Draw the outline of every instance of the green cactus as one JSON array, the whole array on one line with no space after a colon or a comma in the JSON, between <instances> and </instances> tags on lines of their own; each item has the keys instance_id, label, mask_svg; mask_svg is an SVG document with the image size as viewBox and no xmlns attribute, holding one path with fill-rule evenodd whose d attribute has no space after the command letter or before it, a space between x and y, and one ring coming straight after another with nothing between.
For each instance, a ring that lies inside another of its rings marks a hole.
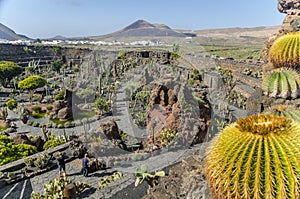
<instances>
[{"instance_id":1,"label":"green cactus","mask_svg":"<svg viewBox=\"0 0 300 199\"><path fill-rule=\"evenodd\" d=\"M279 116L283 116L294 120L300 122L300 112L295 106L285 105L277 105L269 108L264 111L265 114L269 114Z\"/></svg>"},{"instance_id":2,"label":"green cactus","mask_svg":"<svg viewBox=\"0 0 300 199\"><path fill-rule=\"evenodd\" d=\"M212 193L218 198L268 199L275 198L296 199L300 197L300 123L295 122L288 118L271 115L255 115L243 118L228 126L213 139L208 152L205 165L206 169L206 176Z\"/></svg>"},{"instance_id":3,"label":"green cactus","mask_svg":"<svg viewBox=\"0 0 300 199\"><path fill-rule=\"evenodd\" d=\"M300 96L299 87L300 89L300 77L298 73L295 70L291 69L284 68L280 68L274 70L265 76L263 80L262 87L263 90L265 95L267 95L271 97L280 98L286 98L284 99L290 98L294 99Z\"/></svg>"},{"instance_id":4,"label":"green cactus","mask_svg":"<svg viewBox=\"0 0 300 199\"><path fill-rule=\"evenodd\" d=\"M300 33L298 32L293 32L280 37L275 41L270 49L269 58L270 62L272 62L275 68L286 67L290 67L296 69L300 66Z\"/></svg>"}]
</instances>

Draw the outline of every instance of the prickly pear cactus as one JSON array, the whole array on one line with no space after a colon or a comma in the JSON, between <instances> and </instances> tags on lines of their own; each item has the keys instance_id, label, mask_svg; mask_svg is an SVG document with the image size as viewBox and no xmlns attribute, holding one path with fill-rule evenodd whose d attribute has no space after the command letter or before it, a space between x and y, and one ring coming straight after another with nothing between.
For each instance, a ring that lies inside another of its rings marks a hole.
<instances>
[{"instance_id":1,"label":"prickly pear cactus","mask_svg":"<svg viewBox=\"0 0 300 199\"><path fill-rule=\"evenodd\" d=\"M299 97L300 95L300 79L299 75L296 70L284 68L280 68L274 70L268 74L263 78L262 88L264 92L264 94L270 96L270 97L281 98L286 98L284 99L290 98L295 99Z\"/></svg>"},{"instance_id":2,"label":"prickly pear cactus","mask_svg":"<svg viewBox=\"0 0 300 199\"><path fill-rule=\"evenodd\" d=\"M290 67L296 69L298 69L300 65L300 33L298 32L292 32L277 39L272 46L270 50L269 57L270 62L272 62L275 68L286 67Z\"/></svg>"},{"instance_id":3,"label":"prickly pear cactus","mask_svg":"<svg viewBox=\"0 0 300 199\"><path fill-rule=\"evenodd\" d=\"M244 199L269 199L273 198L300 199L300 124L284 117L280 117L272 115L254 115L239 120L227 127L214 138L209 149L206 159L206 176L211 190L215 197L219 199L231 198Z\"/></svg>"},{"instance_id":4,"label":"prickly pear cactus","mask_svg":"<svg viewBox=\"0 0 300 199\"><path fill-rule=\"evenodd\" d=\"M283 105L276 105L269 108L264 111L265 114L269 114L279 116L283 116L292 119L292 120L300 122L300 112L295 106Z\"/></svg>"}]
</instances>

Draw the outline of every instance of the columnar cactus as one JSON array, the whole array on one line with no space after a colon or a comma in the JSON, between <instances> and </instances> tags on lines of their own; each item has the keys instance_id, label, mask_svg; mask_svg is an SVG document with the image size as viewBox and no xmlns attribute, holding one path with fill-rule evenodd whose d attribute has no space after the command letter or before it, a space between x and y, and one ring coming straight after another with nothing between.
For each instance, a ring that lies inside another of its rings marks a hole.
<instances>
[{"instance_id":1,"label":"columnar cactus","mask_svg":"<svg viewBox=\"0 0 300 199\"><path fill-rule=\"evenodd\" d=\"M300 65L300 33L298 32L293 32L278 38L273 44L270 50L269 57L270 62L272 62L275 68L284 67L289 67L297 69Z\"/></svg>"},{"instance_id":2,"label":"columnar cactus","mask_svg":"<svg viewBox=\"0 0 300 199\"><path fill-rule=\"evenodd\" d=\"M296 199L300 198L300 124L284 117L280 117L272 115L256 115L243 118L228 126L213 139L206 158L206 176L211 190L215 197L219 199L231 198L244 199L271 199L275 198Z\"/></svg>"},{"instance_id":3,"label":"columnar cactus","mask_svg":"<svg viewBox=\"0 0 300 199\"><path fill-rule=\"evenodd\" d=\"M294 120L300 122L300 112L295 106L283 105L275 105L277 106L273 106L265 110L264 113L279 116L283 116Z\"/></svg>"},{"instance_id":4,"label":"columnar cactus","mask_svg":"<svg viewBox=\"0 0 300 199\"><path fill-rule=\"evenodd\" d=\"M278 68L280 69L276 69L265 76L263 80L262 87L263 90L265 95L267 95L271 97L280 98L290 98L294 99L300 96L300 77L298 73L294 70L292 69L282 68Z\"/></svg>"}]
</instances>

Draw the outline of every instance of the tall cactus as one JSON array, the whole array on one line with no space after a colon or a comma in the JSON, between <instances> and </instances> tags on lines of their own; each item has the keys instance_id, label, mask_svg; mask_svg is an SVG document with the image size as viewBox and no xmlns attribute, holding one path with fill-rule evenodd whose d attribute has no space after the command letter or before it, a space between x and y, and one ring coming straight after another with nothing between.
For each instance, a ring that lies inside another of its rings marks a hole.
<instances>
[{"instance_id":1,"label":"tall cactus","mask_svg":"<svg viewBox=\"0 0 300 199\"><path fill-rule=\"evenodd\" d=\"M215 198L226 199L224 198L263 199L279 198L292 199L300 199L300 123L294 122L288 118L271 115L255 115L243 118L228 126L213 139L206 158L206 175L210 188L215 196Z\"/></svg>"},{"instance_id":2,"label":"tall cactus","mask_svg":"<svg viewBox=\"0 0 300 199\"><path fill-rule=\"evenodd\" d=\"M283 116L294 120L300 122L300 112L295 106L287 105L275 105L265 110L264 113L279 116Z\"/></svg>"},{"instance_id":3,"label":"tall cactus","mask_svg":"<svg viewBox=\"0 0 300 199\"><path fill-rule=\"evenodd\" d=\"M275 68L284 67L290 67L296 69L300 68L300 33L298 32L293 32L278 38L273 44L270 50L269 57Z\"/></svg>"},{"instance_id":4,"label":"tall cactus","mask_svg":"<svg viewBox=\"0 0 300 199\"><path fill-rule=\"evenodd\" d=\"M263 89L265 95L269 95L267 96L278 98L276 97L283 98L290 98L294 99L300 96L300 77L298 73L294 70L292 69L282 68L278 68L280 69L276 69L265 76L263 79L262 89Z\"/></svg>"}]
</instances>

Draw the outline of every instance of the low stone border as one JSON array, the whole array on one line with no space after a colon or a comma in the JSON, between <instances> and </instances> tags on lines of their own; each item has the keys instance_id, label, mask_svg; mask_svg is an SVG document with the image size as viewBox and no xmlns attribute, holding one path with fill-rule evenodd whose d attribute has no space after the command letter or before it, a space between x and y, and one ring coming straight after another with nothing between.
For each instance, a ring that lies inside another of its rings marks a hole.
<instances>
[{"instance_id":1,"label":"low stone border","mask_svg":"<svg viewBox=\"0 0 300 199\"><path fill-rule=\"evenodd\" d=\"M12 172L21 169L25 166L24 159L24 158L17 160L13 162L8 163L4 165L0 166L0 172ZM35 158L42 154L46 153L50 155L58 151L63 151L70 147L69 146L70 142L67 142L63 144L53 148L40 152L37 153L27 157L25 158Z\"/></svg>"},{"instance_id":2,"label":"low stone border","mask_svg":"<svg viewBox=\"0 0 300 199\"><path fill-rule=\"evenodd\" d=\"M27 120L30 121L30 124L27 123L27 125L35 127L39 127L42 128L45 124L47 127L48 128L60 129L69 128L73 128L75 127L84 125L84 123L88 124L97 121L99 118L99 116L97 115L93 117L92 118L80 120L76 120L71 122L67 122L64 124L47 123L39 123L31 120Z\"/></svg>"}]
</instances>

